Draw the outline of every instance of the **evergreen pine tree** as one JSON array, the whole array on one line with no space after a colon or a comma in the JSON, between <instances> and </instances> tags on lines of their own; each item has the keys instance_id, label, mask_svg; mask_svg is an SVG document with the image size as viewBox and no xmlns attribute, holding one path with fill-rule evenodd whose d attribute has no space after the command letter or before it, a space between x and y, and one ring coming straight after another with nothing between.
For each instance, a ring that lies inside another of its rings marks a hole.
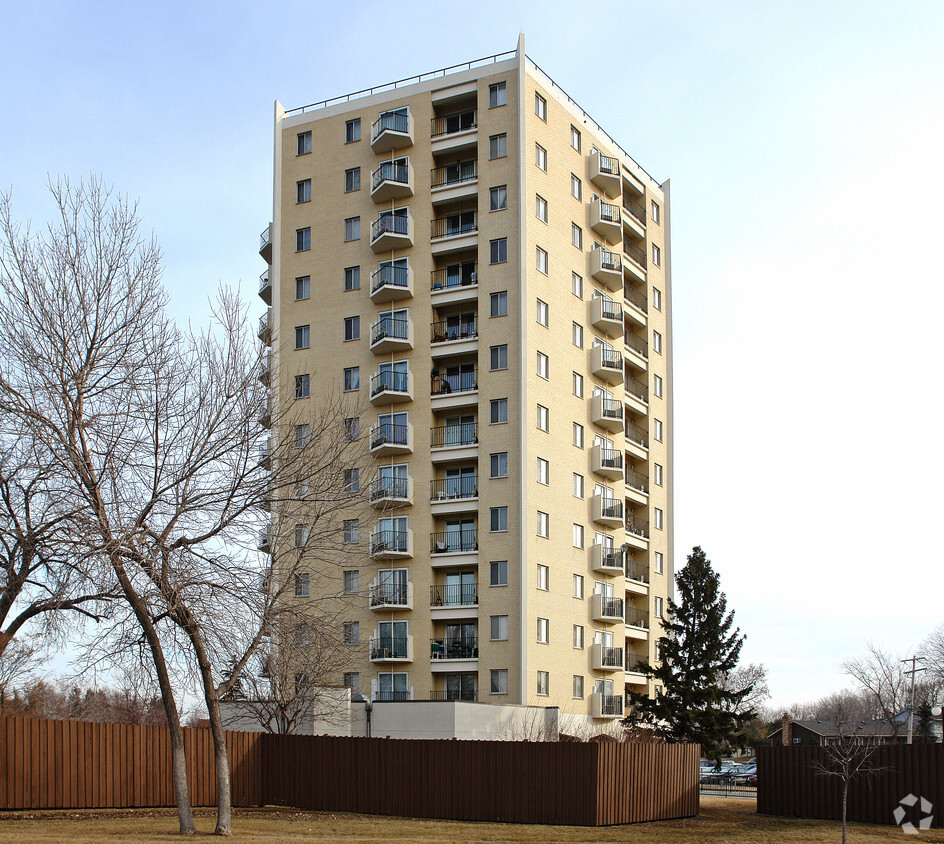
<instances>
[{"instance_id":1,"label":"evergreen pine tree","mask_svg":"<svg viewBox=\"0 0 944 844\"><path fill-rule=\"evenodd\" d=\"M734 739L742 725L756 715L741 705L753 685L731 690L728 678L737 665L745 636L734 625L733 611L728 613L726 596L719 588L719 577L701 547L695 547L688 557L687 564L676 576L678 602L670 599L664 624L665 636L659 639L659 665L642 664L641 668L661 689L654 699L642 694L631 694L633 709L627 721L647 725L670 741L700 743L704 757L718 758L725 743Z\"/></svg>"}]
</instances>

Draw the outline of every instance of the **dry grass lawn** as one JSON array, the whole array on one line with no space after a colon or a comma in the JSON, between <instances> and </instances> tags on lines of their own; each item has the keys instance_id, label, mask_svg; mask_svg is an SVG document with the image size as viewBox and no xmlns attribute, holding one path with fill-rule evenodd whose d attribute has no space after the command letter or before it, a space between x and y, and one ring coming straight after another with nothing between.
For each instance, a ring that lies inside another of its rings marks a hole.
<instances>
[{"instance_id":1,"label":"dry grass lawn","mask_svg":"<svg viewBox=\"0 0 944 844\"><path fill-rule=\"evenodd\" d=\"M287 809L236 809L232 842L330 842L449 842L455 844L478 842L619 842L623 844L697 844L708 841L724 844L780 844L784 842L840 842L841 835L839 823L758 816L755 812L755 801L729 798L702 798L700 815L693 819L603 828L563 827L419 820L359 815L304 812ZM181 841L176 834L176 816L171 810L86 810L0 813L0 842L94 844L101 842L133 842L139 844ZM896 826L850 825L850 844L914 841L918 844L944 843L944 830L927 831L908 839ZM198 839L207 839L214 828L214 814L207 810L197 810Z\"/></svg>"}]
</instances>

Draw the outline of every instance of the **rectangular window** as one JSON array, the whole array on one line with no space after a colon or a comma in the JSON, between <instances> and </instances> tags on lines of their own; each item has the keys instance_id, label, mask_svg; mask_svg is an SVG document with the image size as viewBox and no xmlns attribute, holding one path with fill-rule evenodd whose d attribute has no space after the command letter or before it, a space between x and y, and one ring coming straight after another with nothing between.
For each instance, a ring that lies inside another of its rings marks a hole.
<instances>
[{"instance_id":1,"label":"rectangular window","mask_svg":"<svg viewBox=\"0 0 944 844\"><path fill-rule=\"evenodd\" d=\"M535 144L535 163L538 168L546 172L547 168L547 152L545 148L538 144Z\"/></svg>"},{"instance_id":2,"label":"rectangular window","mask_svg":"<svg viewBox=\"0 0 944 844\"><path fill-rule=\"evenodd\" d=\"M345 219L345 234L344 236L345 242L355 241L360 239L360 217L354 217Z\"/></svg>"},{"instance_id":3,"label":"rectangular window","mask_svg":"<svg viewBox=\"0 0 944 844\"><path fill-rule=\"evenodd\" d=\"M507 185L498 186L490 188L490 211L506 210L507 204Z\"/></svg>"},{"instance_id":4,"label":"rectangular window","mask_svg":"<svg viewBox=\"0 0 944 844\"><path fill-rule=\"evenodd\" d=\"M300 133L297 134L297 155L301 155L310 154L312 149L312 135L311 131Z\"/></svg>"},{"instance_id":5,"label":"rectangular window","mask_svg":"<svg viewBox=\"0 0 944 844\"><path fill-rule=\"evenodd\" d=\"M494 507L490 509L490 532L507 532L508 528L508 507Z\"/></svg>"},{"instance_id":6,"label":"rectangular window","mask_svg":"<svg viewBox=\"0 0 944 844\"><path fill-rule=\"evenodd\" d=\"M573 547L582 549L584 546L584 526L574 522L573 527L572 541Z\"/></svg>"},{"instance_id":7,"label":"rectangular window","mask_svg":"<svg viewBox=\"0 0 944 844\"><path fill-rule=\"evenodd\" d=\"M549 674L545 671L537 671L537 677L536 694L540 696L545 696L549 695Z\"/></svg>"},{"instance_id":8,"label":"rectangular window","mask_svg":"<svg viewBox=\"0 0 944 844\"><path fill-rule=\"evenodd\" d=\"M584 677L581 675L573 675L573 699L584 699Z\"/></svg>"},{"instance_id":9,"label":"rectangular window","mask_svg":"<svg viewBox=\"0 0 944 844\"><path fill-rule=\"evenodd\" d=\"M296 286L295 296L296 300L304 300L310 298L310 276L304 276L295 278Z\"/></svg>"},{"instance_id":10,"label":"rectangular window","mask_svg":"<svg viewBox=\"0 0 944 844\"><path fill-rule=\"evenodd\" d=\"M498 317L507 315L507 291L501 291L490 294L490 318Z\"/></svg>"},{"instance_id":11,"label":"rectangular window","mask_svg":"<svg viewBox=\"0 0 944 844\"><path fill-rule=\"evenodd\" d=\"M549 485L549 462L541 457L537 457L537 482L543 485Z\"/></svg>"},{"instance_id":12,"label":"rectangular window","mask_svg":"<svg viewBox=\"0 0 944 844\"><path fill-rule=\"evenodd\" d=\"M572 196L578 200L582 200L582 180L572 173L571 176L571 188Z\"/></svg>"},{"instance_id":13,"label":"rectangular window","mask_svg":"<svg viewBox=\"0 0 944 844\"><path fill-rule=\"evenodd\" d=\"M548 591L549 575L549 569L547 565L537 564L536 584L536 588L543 591Z\"/></svg>"},{"instance_id":14,"label":"rectangular window","mask_svg":"<svg viewBox=\"0 0 944 844\"><path fill-rule=\"evenodd\" d=\"M663 618L664 614L664 603L663 598L659 597L654 597L654 614L659 618Z\"/></svg>"},{"instance_id":15,"label":"rectangular window","mask_svg":"<svg viewBox=\"0 0 944 844\"><path fill-rule=\"evenodd\" d=\"M507 477L508 471L508 457L507 452L501 452L490 454L490 478L502 478Z\"/></svg>"},{"instance_id":16,"label":"rectangular window","mask_svg":"<svg viewBox=\"0 0 944 844\"><path fill-rule=\"evenodd\" d=\"M653 436L656 441L663 442L663 425L662 421L658 419L654 419L653 424Z\"/></svg>"},{"instance_id":17,"label":"rectangular window","mask_svg":"<svg viewBox=\"0 0 944 844\"><path fill-rule=\"evenodd\" d=\"M657 353L662 353L662 337L661 333L657 331L653 331L653 335L652 346L653 350Z\"/></svg>"},{"instance_id":18,"label":"rectangular window","mask_svg":"<svg viewBox=\"0 0 944 844\"><path fill-rule=\"evenodd\" d=\"M508 406L506 397L499 399L494 399L490 401L490 424L504 424L508 422Z\"/></svg>"},{"instance_id":19,"label":"rectangular window","mask_svg":"<svg viewBox=\"0 0 944 844\"><path fill-rule=\"evenodd\" d=\"M536 247L536 269L543 274L548 275L548 253L540 247Z\"/></svg>"},{"instance_id":20,"label":"rectangular window","mask_svg":"<svg viewBox=\"0 0 944 844\"><path fill-rule=\"evenodd\" d=\"M310 242L311 232L310 227L296 229L296 250L297 252L310 250Z\"/></svg>"},{"instance_id":21,"label":"rectangular window","mask_svg":"<svg viewBox=\"0 0 944 844\"><path fill-rule=\"evenodd\" d=\"M572 294L581 300L583 297L583 280L581 276L576 273L572 273Z\"/></svg>"},{"instance_id":22,"label":"rectangular window","mask_svg":"<svg viewBox=\"0 0 944 844\"><path fill-rule=\"evenodd\" d=\"M574 472L573 477L573 496L580 499L584 499L584 479L583 475Z\"/></svg>"},{"instance_id":23,"label":"rectangular window","mask_svg":"<svg viewBox=\"0 0 944 844\"><path fill-rule=\"evenodd\" d=\"M349 595L354 595L359 593L359 571L355 570L343 571L344 585L344 594Z\"/></svg>"},{"instance_id":24,"label":"rectangular window","mask_svg":"<svg viewBox=\"0 0 944 844\"><path fill-rule=\"evenodd\" d=\"M294 593L295 597L309 597L309 573L297 573L294 578Z\"/></svg>"},{"instance_id":25,"label":"rectangular window","mask_svg":"<svg viewBox=\"0 0 944 844\"><path fill-rule=\"evenodd\" d=\"M506 83L503 81L489 86L489 109L506 105Z\"/></svg>"},{"instance_id":26,"label":"rectangular window","mask_svg":"<svg viewBox=\"0 0 944 844\"><path fill-rule=\"evenodd\" d=\"M307 203L311 201L311 180L309 179L297 181L297 204Z\"/></svg>"},{"instance_id":27,"label":"rectangular window","mask_svg":"<svg viewBox=\"0 0 944 844\"><path fill-rule=\"evenodd\" d=\"M572 245L579 249L582 249L582 228L575 223L572 223Z\"/></svg>"},{"instance_id":28,"label":"rectangular window","mask_svg":"<svg viewBox=\"0 0 944 844\"><path fill-rule=\"evenodd\" d=\"M492 160L503 158L507 156L507 137L505 133L494 135L489 137L489 159Z\"/></svg>"},{"instance_id":29,"label":"rectangular window","mask_svg":"<svg viewBox=\"0 0 944 844\"><path fill-rule=\"evenodd\" d=\"M573 625L573 647L577 649L584 649L584 627L580 625Z\"/></svg>"},{"instance_id":30,"label":"rectangular window","mask_svg":"<svg viewBox=\"0 0 944 844\"><path fill-rule=\"evenodd\" d=\"M357 441L359 438L359 429L360 421L359 417L353 417L344 419L345 434L348 440L351 441Z\"/></svg>"},{"instance_id":31,"label":"rectangular window","mask_svg":"<svg viewBox=\"0 0 944 844\"><path fill-rule=\"evenodd\" d=\"M539 351L536 354L536 372L538 376L546 380L549 378L549 360L547 355Z\"/></svg>"},{"instance_id":32,"label":"rectangular window","mask_svg":"<svg viewBox=\"0 0 944 844\"><path fill-rule=\"evenodd\" d=\"M573 429L573 444L580 449L584 447L584 427L575 421Z\"/></svg>"},{"instance_id":33,"label":"rectangular window","mask_svg":"<svg viewBox=\"0 0 944 844\"><path fill-rule=\"evenodd\" d=\"M507 238L501 238L490 241L490 264L495 264L507 262Z\"/></svg>"},{"instance_id":34,"label":"rectangular window","mask_svg":"<svg viewBox=\"0 0 944 844\"><path fill-rule=\"evenodd\" d=\"M576 127L572 126L570 128L570 142L572 147L579 152L581 149L581 133Z\"/></svg>"},{"instance_id":35,"label":"rectangular window","mask_svg":"<svg viewBox=\"0 0 944 844\"><path fill-rule=\"evenodd\" d=\"M655 266L661 266L661 252L660 248L656 244L652 244L652 261Z\"/></svg>"},{"instance_id":36,"label":"rectangular window","mask_svg":"<svg viewBox=\"0 0 944 844\"><path fill-rule=\"evenodd\" d=\"M295 447L299 449L305 448L308 445L310 437L310 424L300 424L295 426Z\"/></svg>"},{"instance_id":37,"label":"rectangular window","mask_svg":"<svg viewBox=\"0 0 944 844\"><path fill-rule=\"evenodd\" d=\"M537 620L537 643L549 643L549 619L539 617Z\"/></svg>"},{"instance_id":38,"label":"rectangular window","mask_svg":"<svg viewBox=\"0 0 944 844\"><path fill-rule=\"evenodd\" d=\"M662 486L663 484L663 467L661 464L655 463L653 467L653 481L655 485Z\"/></svg>"},{"instance_id":39,"label":"rectangular window","mask_svg":"<svg viewBox=\"0 0 944 844\"><path fill-rule=\"evenodd\" d=\"M506 641L508 638L508 615L490 616L490 640L495 641Z\"/></svg>"},{"instance_id":40,"label":"rectangular window","mask_svg":"<svg viewBox=\"0 0 944 844\"><path fill-rule=\"evenodd\" d=\"M544 223L548 223L548 210L547 201L539 195L536 195L535 200L535 211L536 217Z\"/></svg>"},{"instance_id":41,"label":"rectangular window","mask_svg":"<svg viewBox=\"0 0 944 844\"><path fill-rule=\"evenodd\" d=\"M584 395L584 377L580 373L574 372L573 375L573 392L576 397L582 398Z\"/></svg>"},{"instance_id":42,"label":"rectangular window","mask_svg":"<svg viewBox=\"0 0 944 844\"><path fill-rule=\"evenodd\" d=\"M490 669L490 694L503 695L508 693L508 669Z\"/></svg>"},{"instance_id":43,"label":"rectangular window","mask_svg":"<svg viewBox=\"0 0 944 844\"><path fill-rule=\"evenodd\" d=\"M661 216L661 210L659 205L652 199L650 207L650 216L651 222L656 224L660 224Z\"/></svg>"},{"instance_id":44,"label":"rectangular window","mask_svg":"<svg viewBox=\"0 0 944 844\"><path fill-rule=\"evenodd\" d=\"M541 511L537 511L537 517L536 521L537 525L537 535L543 538L549 538L549 517L548 513Z\"/></svg>"},{"instance_id":45,"label":"rectangular window","mask_svg":"<svg viewBox=\"0 0 944 844\"><path fill-rule=\"evenodd\" d=\"M547 432L549 429L549 412L548 408L539 404L537 406L537 428L542 431Z\"/></svg>"},{"instance_id":46,"label":"rectangular window","mask_svg":"<svg viewBox=\"0 0 944 844\"><path fill-rule=\"evenodd\" d=\"M572 341L575 346L579 348L583 348L583 326L575 322L572 326Z\"/></svg>"},{"instance_id":47,"label":"rectangular window","mask_svg":"<svg viewBox=\"0 0 944 844\"><path fill-rule=\"evenodd\" d=\"M352 696L359 694L359 672L344 672L343 677L343 685L346 687L351 689Z\"/></svg>"},{"instance_id":48,"label":"rectangular window","mask_svg":"<svg viewBox=\"0 0 944 844\"><path fill-rule=\"evenodd\" d=\"M304 374L295 376L295 398L297 399L308 398L310 394L310 374Z\"/></svg>"},{"instance_id":49,"label":"rectangular window","mask_svg":"<svg viewBox=\"0 0 944 844\"><path fill-rule=\"evenodd\" d=\"M506 370L508 368L507 345L501 345L490 347L490 371Z\"/></svg>"},{"instance_id":50,"label":"rectangular window","mask_svg":"<svg viewBox=\"0 0 944 844\"><path fill-rule=\"evenodd\" d=\"M347 645L359 644L359 622L343 622L343 643Z\"/></svg>"},{"instance_id":51,"label":"rectangular window","mask_svg":"<svg viewBox=\"0 0 944 844\"><path fill-rule=\"evenodd\" d=\"M357 118L346 121L345 132L345 142L350 143L359 141L361 138L361 123L360 118Z\"/></svg>"},{"instance_id":52,"label":"rectangular window","mask_svg":"<svg viewBox=\"0 0 944 844\"><path fill-rule=\"evenodd\" d=\"M663 510L659 508L654 508L654 528L659 530L663 530L664 515Z\"/></svg>"},{"instance_id":53,"label":"rectangular window","mask_svg":"<svg viewBox=\"0 0 944 844\"><path fill-rule=\"evenodd\" d=\"M661 291L657 288L652 288L652 299L653 307L657 310L661 311L662 307L662 295Z\"/></svg>"},{"instance_id":54,"label":"rectangular window","mask_svg":"<svg viewBox=\"0 0 944 844\"><path fill-rule=\"evenodd\" d=\"M344 318L344 341L360 340L360 320L359 316Z\"/></svg>"},{"instance_id":55,"label":"rectangular window","mask_svg":"<svg viewBox=\"0 0 944 844\"><path fill-rule=\"evenodd\" d=\"M549 321L549 312L547 303L540 299L536 299L536 321L544 327L548 327Z\"/></svg>"},{"instance_id":56,"label":"rectangular window","mask_svg":"<svg viewBox=\"0 0 944 844\"><path fill-rule=\"evenodd\" d=\"M656 573L660 574L664 574L664 556L662 552L655 552L654 556L655 560L654 568Z\"/></svg>"},{"instance_id":57,"label":"rectangular window","mask_svg":"<svg viewBox=\"0 0 944 844\"><path fill-rule=\"evenodd\" d=\"M360 267L358 266L344 268L344 291L360 290Z\"/></svg>"},{"instance_id":58,"label":"rectangular window","mask_svg":"<svg viewBox=\"0 0 944 844\"><path fill-rule=\"evenodd\" d=\"M345 172L345 192L352 192L360 190L361 185L360 174L360 167L348 169Z\"/></svg>"},{"instance_id":59,"label":"rectangular window","mask_svg":"<svg viewBox=\"0 0 944 844\"><path fill-rule=\"evenodd\" d=\"M663 397L663 381L661 377L657 375L653 375L653 392L656 397Z\"/></svg>"},{"instance_id":60,"label":"rectangular window","mask_svg":"<svg viewBox=\"0 0 944 844\"><path fill-rule=\"evenodd\" d=\"M344 391L346 392L359 390L359 367L344 368Z\"/></svg>"},{"instance_id":61,"label":"rectangular window","mask_svg":"<svg viewBox=\"0 0 944 844\"><path fill-rule=\"evenodd\" d=\"M349 544L358 542L359 537L359 519L350 519L343 522L343 542Z\"/></svg>"},{"instance_id":62,"label":"rectangular window","mask_svg":"<svg viewBox=\"0 0 944 844\"><path fill-rule=\"evenodd\" d=\"M345 487L348 491L353 492L359 491L359 469L355 468L345 470L344 475L344 481Z\"/></svg>"},{"instance_id":63,"label":"rectangular window","mask_svg":"<svg viewBox=\"0 0 944 844\"><path fill-rule=\"evenodd\" d=\"M574 574L573 579L573 597L577 599L584 599L584 575Z\"/></svg>"},{"instance_id":64,"label":"rectangular window","mask_svg":"<svg viewBox=\"0 0 944 844\"><path fill-rule=\"evenodd\" d=\"M535 113L541 120L546 122L547 116L547 104L546 99L539 94L535 93Z\"/></svg>"},{"instance_id":65,"label":"rectangular window","mask_svg":"<svg viewBox=\"0 0 944 844\"><path fill-rule=\"evenodd\" d=\"M490 586L493 587L507 586L508 582L507 575L507 561L494 561L490 563Z\"/></svg>"}]
</instances>

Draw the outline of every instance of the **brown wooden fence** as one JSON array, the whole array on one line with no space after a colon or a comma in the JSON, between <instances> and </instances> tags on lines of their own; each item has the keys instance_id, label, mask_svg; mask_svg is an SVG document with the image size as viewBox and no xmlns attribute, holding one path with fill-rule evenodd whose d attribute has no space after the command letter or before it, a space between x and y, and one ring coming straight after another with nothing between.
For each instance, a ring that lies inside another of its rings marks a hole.
<instances>
[{"instance_id":1,"label":"brown wooden fence","mask_svg":"<svg viewBox=\"0 0 944 844\"><path fill-rule=\"evenodd\" d=\"M227 733L235 806L282 805L306 809L436 818L598 826L694 816L698 809L698 745L638 745L607 743L550 743L407 740ZM0 808L13 809L174 806L167 728L9 717L0 719ZM185 730L190 793L194 806L214 805L216 795L210 730Z\"/></svg>"},{"instance_id":2,"label":"brown wooden fence","mask_svg":"<svg viewBox=\"0 0 944 844\"><path fill-rule=\"evenodd\" d=\"M896 824L893 814L902 799L909 795L926 798L934 807L934 828L944 825L944 744L889 745L877 748L867 763L875 772L855 779L850 783L848 801L848 820L879 824ZM757 752L758 769L757 812L763 814L839 820L841 813L841 783L839 778L817 774L815 764L826 760L828 749L820 747L758 747ZM916 825L922 816L919 804L907 811L907 818Z\"/></svg>"}]
</instances>

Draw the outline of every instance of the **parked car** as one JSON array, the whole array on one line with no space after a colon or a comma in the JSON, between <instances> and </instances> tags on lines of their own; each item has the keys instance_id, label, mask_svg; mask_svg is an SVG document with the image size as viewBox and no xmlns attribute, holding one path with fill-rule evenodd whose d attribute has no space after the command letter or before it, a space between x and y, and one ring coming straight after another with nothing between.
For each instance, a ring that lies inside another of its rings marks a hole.
<instances>
[{"instance_id":1,"label":"parked car","mask_svg":"<svg viewBox=\"0 0 944 844\"><path fill-rule=\"evenodd\" d=\"M704 783L719 783L726 782L730 779L732 771L738 766L731 759L721 761L720 767L713 761L702 762L700 781Z\"/></svg>"},{"instance_id":2,"label":"parked car","mask_svg":"<svg viewBox=\"0 0 944 844\"><path fill-rule=\"evenodd\" d=\"M756 785L757 779L757 765L748 763L743 765L739 766L738 770L731 772L731 780L734 784L743 785Z\"/></svg>"}]
</instances>

